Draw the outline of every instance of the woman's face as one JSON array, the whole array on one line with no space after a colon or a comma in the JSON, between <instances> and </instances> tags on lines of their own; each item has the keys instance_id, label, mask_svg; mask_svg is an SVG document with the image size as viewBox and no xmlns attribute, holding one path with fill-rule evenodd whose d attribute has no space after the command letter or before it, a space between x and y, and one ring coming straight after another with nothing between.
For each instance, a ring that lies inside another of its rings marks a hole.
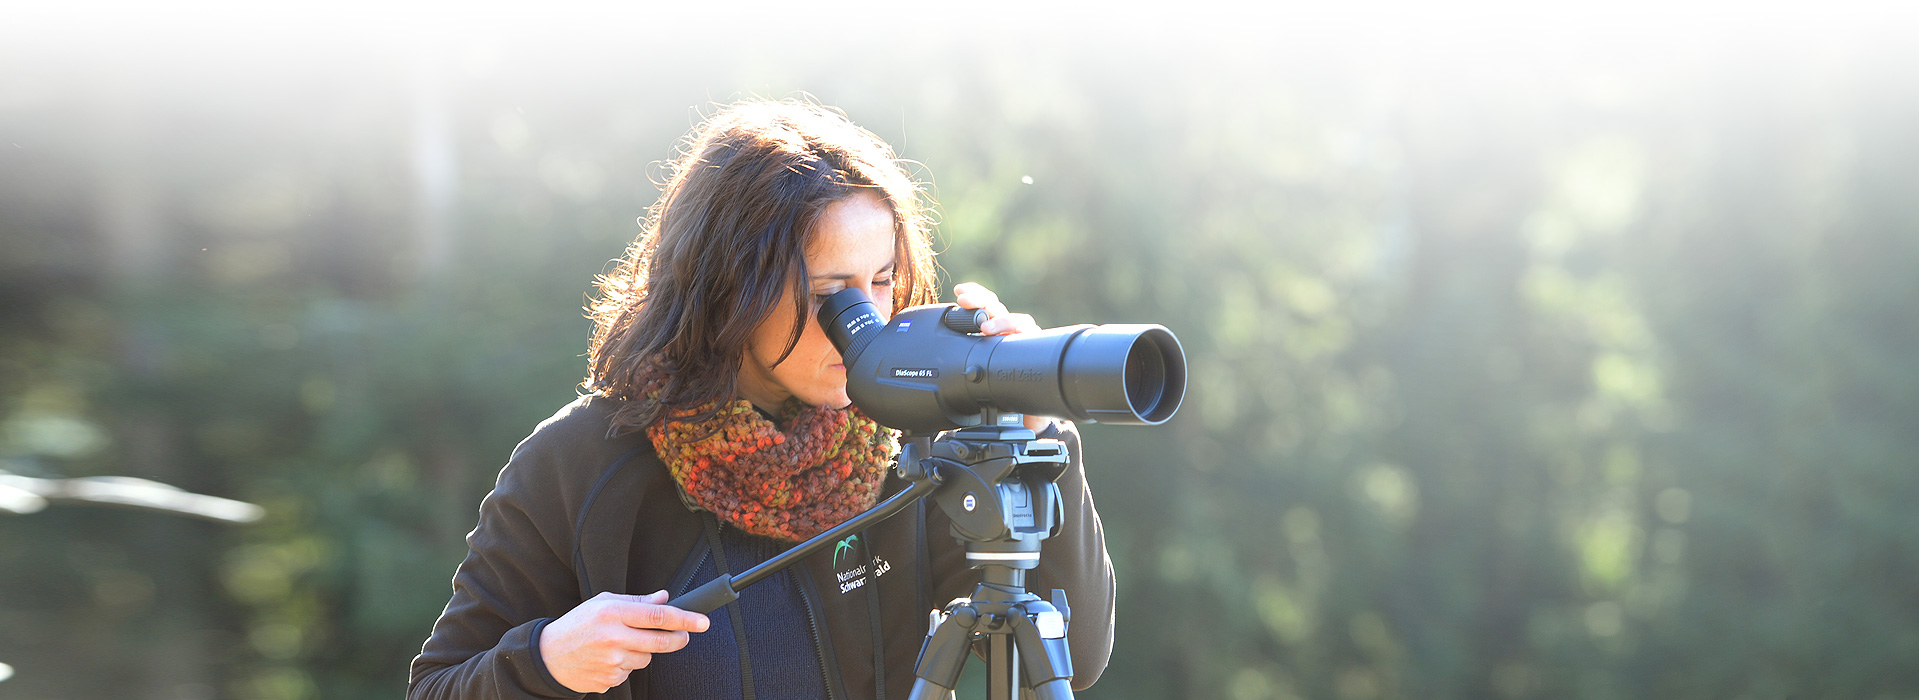
<instances>
[{"instance_id":1,"label":"woman's face","mask_svg":"<svg viewBox=\"0 0 1919 700\"><path fill-rule=\"evenodd\" d=\"M850 404L842 359L811 315L825 297L850 287L864 290L883 315L890 315L893 305L896 254L893 212L876 193L863 191L831 204L822 212L805 253L808 272L809 311L801 337L790 353L776 365L786 347L794 322L794 302L791 290L753 330L737 380L738 396L775 415L788 397L796 397L807 405L842 408Z\"/></svg>"}]
</instances>

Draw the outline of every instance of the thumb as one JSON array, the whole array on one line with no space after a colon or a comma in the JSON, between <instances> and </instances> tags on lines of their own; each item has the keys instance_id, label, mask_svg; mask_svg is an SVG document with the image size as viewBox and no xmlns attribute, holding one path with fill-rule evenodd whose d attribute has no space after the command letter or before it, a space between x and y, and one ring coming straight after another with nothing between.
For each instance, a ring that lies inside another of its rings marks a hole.
<instances>
[{"instance_id":1,"label":"thumb","mask_svg":"<svg viewBox=\"0 0 1919 700\"><path fill-rule=\"evenodd\" d=\"M661 590L640 597L640 602L652 604L663 604L669 600L669 596L666 590Z\"/></svg>"}]
</instances>

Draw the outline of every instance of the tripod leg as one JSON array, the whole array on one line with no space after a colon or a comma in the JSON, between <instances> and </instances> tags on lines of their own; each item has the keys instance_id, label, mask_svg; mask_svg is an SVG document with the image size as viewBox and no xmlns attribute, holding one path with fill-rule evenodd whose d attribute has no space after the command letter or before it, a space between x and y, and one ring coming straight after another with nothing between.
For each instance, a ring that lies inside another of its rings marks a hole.
<instances>
[{"instance_id":1,"label":"tripod leg","mask_svg":"<svg viewBox=\"0 0 1919 700\"><path fill-rule=\"evenodd\" d=\"M1001 633L988 634L987 670L988 700L1018 700L1017 691L1020 686L1020 675L1019 656L1013 638L1009 635Z\"/></svg>"},{"instance_id":2,"label":"tripod leg","mask_svg":"<svg viewBox=\"0 0 1919 700\"><path fill-rule=\"evenodd\" d=\"M953 700L955 693L953 689L940 687L921 678L916 678L915 683L909 695L909 700Z\"/></svg>"},{"instance_id":3,"label":"tripod leg","mask_svg":"<svg viewBox=\"0 0 1919 700\"><path fill-rule=\"evenodd\" d=\"M1032 689L1033 700L1070 700L1074 697L1071 689L1070 682L1064 679L1056 679L1042 684Z\"/></svg>"},{"instance_id":4,"label":"tripod leg","mask_svg":"<svg viewBox=\"0 0 1919 700\"><path fill-rule=\"evenodd\" d=\"M1016 615L1011 617L1010 641L1024 652L1018 655L1023 667L1027 687L1031 688L1035 700L1071 700L1073 696L1070 681L1072 674L1070 654L1059 613L1049 604L1042 602L1028 602L1025 611L1034 616Z\"/></svg>"},{"instance_id":5,"label":"tripod leg","mask_svg":"<svg viewBox=\"0 0 1919 700\"><path fill-rule=\"evenodd\" d=\"M939 621L933 624L923 645L915 671L916 680L909 696L910 700L945 700L951 697L970 650L973 627L978 621L977 611L969 605L959 605L949 614L934 613Z\"/></svg>"}]
</instances>

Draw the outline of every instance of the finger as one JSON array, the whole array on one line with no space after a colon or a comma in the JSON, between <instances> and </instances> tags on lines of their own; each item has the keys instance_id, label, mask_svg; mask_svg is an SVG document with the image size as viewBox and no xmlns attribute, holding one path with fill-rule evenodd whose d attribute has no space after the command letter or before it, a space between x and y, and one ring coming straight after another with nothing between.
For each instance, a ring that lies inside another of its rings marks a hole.
<instances>
[{"instance_id":1,"label":"finger","mask_svg":"<svg viewBox=\"0 0 1919 700\"><path fill-rule=\"evenodd\" d=\"M1040 328L1030 315L1021 313L1008 313L990 318L987 322L981 325L981 332L986 335L1004 335L1036 331Z\"/></svg>"},{"instance_id":2,"label":"finger","mask_svg":"<svg viewBox=\"0 0 1919 700\"><path fill-rule=\"evenodd\" d=\"M956 301L971 308L981 308L985 305L998 302L997 294L982 285L970 282L966 282L955 286L954 290Z\"/></svg>"},{"instance_id":3,"label":"finger","mask_svg":"<svg viewBox=\"0 0 1919 700\"><path fill-rule=\"evenodd\" d=\"M632 670L626 667L634 663L643 663L636 660L629 660L626 654L622 653L604 663L596 670L581 674L579 681L583 687L579 688L568 687L576 692L603 693L626 682Z\"/></svg>"},{"instance_id":4,"label":"finger","mask_svg":"<svg viewBox=\"0 0 1919 700\"><path fill-rule=\"evenodd\" d=\"M608 601L624 603L637 603L660 604L666 602L668 596L666 591L662 590L640 596L615 593L608 591L604 591L594 596L592 600Z\"/></svg>"},{"instance_id":5,"label":"finger","mask_svg":"<svg viewBox=\"0 0 1919 700\"><path fill-rule=\"evenodd\" d=\"M614 612L622 624L635 629L704 632L710 626L706 615L660 604L621 601L612 603Z\"/></svg>"},{"instance_id":6,"label":"finger","mask_svg":"<svg viewBox=\"0 0 1919 700\"><path fill-rule=\"evenodd\" d=\"M679 631L660 631L660 629L622 629L622 631L609 631L600 641L611 654L671 654L686 647L693 639L693 635Z\"/></svg>"},{"instance_id":7,"label":"finger","mask_svg":"<svg viewBox=\"0 0 1919 700\"><path fill-rule=\"evenodd\" d=\"M693 639L693 635L676 631L658 631L658 629L622 629L622 631L611 631L601 640L611 654L671 654L686 647Z\"/></svg>"},{"instance_id":8,"label":"finger","mask_svg":"<svg viewBox=\"0 0 1919 700\"><path fill-rule=\"evenodd\" d=\"M998 298L996 294L982 286L974 283L963 283L955 287L956 301L963 308L987 310L989 318L1007 314L1007 308Z\"/></svg>"},{"instance_id":9,"label":"finger","mask_svg":"<svg viewBox=\"0 0 1919 700\"><path fill-rule=\"evenodd\" d=\"M625 653L670 653L684 648L691 641L688 632L677 631L643 630L633 629L616 635L609 640Z\"/></svg>"},{"instance_id":10,"label":"finger","mask_svg":"<svg viewBox=\"0 0 1919 700\"><path fill-rule=\"evenodd\" d=\"M642 652L629 652L619 664L619 668L623 671L627 672L642 669L649 665L652 657L652 653Z\"/></svg>"},{"instance_id":11,"label":"finger","mask_svg":"<svg viewBox=\"0 0 1919 700\"><path fill-rule=\"evenodd\" d=\"M609 671L591 674L582 678L580 682L585 685L581 688L573 688L569 685L569 689L579 693L603 693L625 682L629 672L615 669Z\"/></svg>"}]
</instances>

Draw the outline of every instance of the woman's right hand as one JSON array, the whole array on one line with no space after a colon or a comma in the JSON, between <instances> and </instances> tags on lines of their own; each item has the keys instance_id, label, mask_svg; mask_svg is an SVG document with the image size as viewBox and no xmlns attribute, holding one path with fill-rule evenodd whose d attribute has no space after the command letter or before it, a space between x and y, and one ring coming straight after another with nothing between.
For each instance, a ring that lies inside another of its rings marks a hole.
<instances>
[{"instance_id":1,"label":"woman's right hand","mask_svg":"<svg viewBox=\"0 0 1919 700\"><path fill-rule=\"evenodd\" d=\"M542 628L538 647L543 662L554 679L574 693L602 693L625 682L630 672L648 665L653 654L677 651L689 642L688 632L704 632L709 626L708 616L665 605L668 593L661 591L641 597L602 592Z\"/></svg>"}]
</instances>

